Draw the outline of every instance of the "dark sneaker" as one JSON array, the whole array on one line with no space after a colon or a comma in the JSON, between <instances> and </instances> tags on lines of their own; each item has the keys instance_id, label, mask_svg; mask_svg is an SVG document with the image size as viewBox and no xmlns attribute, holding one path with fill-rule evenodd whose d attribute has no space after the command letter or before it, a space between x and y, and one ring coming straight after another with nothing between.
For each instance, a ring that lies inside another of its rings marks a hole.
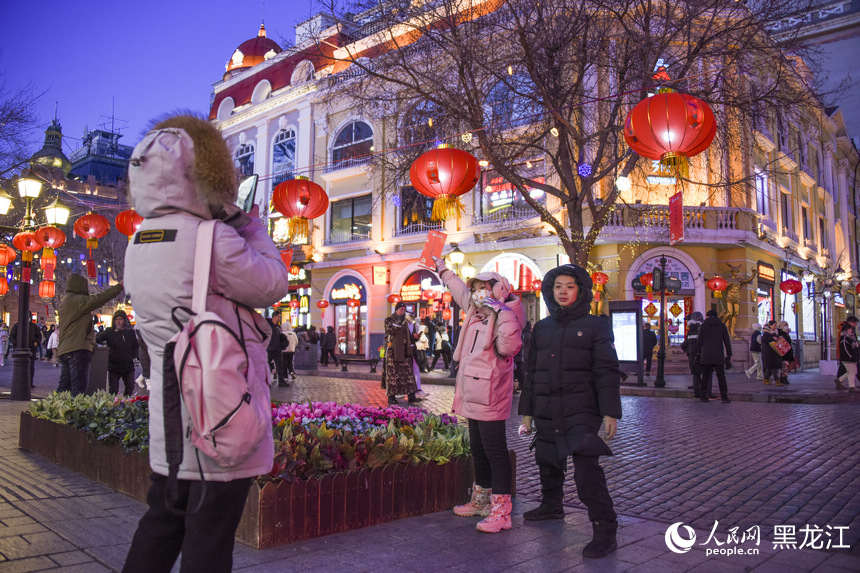
<instances>
[{"instance_id":1,"label":"dark sneaker","mask_svg":"<svg viewBox=\"0 0 860 573\"><path fill-rule=\"evenodd\" d=\"M528 521L560 520L564 518L565 514L563 507L560 505L551 505L542 503L536 508L528 511L523 514L523 518Z\"/></svg>"},{"instance_id":2,"label":"dark sneaker","mask_svg":"<svg viewBox=\"0 0 860 573\"><path fill-rule=\"evenodd\" d=\"M616 551L617 547L616 533L618 524L617 521L607 522L600 522L594 521L593 523L593 539L583 548L582 553L583 557L588 558L599 558L604 557Z\"/></svg>"}]
</instances>

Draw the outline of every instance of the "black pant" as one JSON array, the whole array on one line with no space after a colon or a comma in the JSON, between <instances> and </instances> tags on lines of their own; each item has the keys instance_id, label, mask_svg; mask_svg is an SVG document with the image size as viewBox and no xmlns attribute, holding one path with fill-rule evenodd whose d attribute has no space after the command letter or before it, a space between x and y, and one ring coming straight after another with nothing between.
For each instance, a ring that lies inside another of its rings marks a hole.
<instances>
[{"instance_id":1,"label":"black pant","mask_svg":"<svg viewBox=\"0 0 860 573\"><path fill-rule=\"evenodd\" d=\"M599 458L573 455L571 457L574 467L574 479L579 499L586 507L588 511L588 516L591 521L614 521L617 517L613 507L613 503L607 487L605 474L599 463ZM539 464L539 472L543 503L550 505L560 505L563 500L564 470L547 464Z\"/></svg>"},{"instance_id":2,"label":"black pant","mask_svg":"<svg viewBox=\"0 0 860 573\"><path fill-rule=\"evenodd\" d=\"M468 419L470 445L475 471L475 483L484 488L492 488L494 495L511 495L511 485L512 471L506 439L505 426L505 421L481 421Z\"/></svg>"},{"instance_id":3,"label":"black pant","mask_svg":"<svg viewBox=\"0 0 860 573\"><path fill-rule=\"evenodd\" d=\"M650 374L652 364L653 356L653 348L649 350L645 349L644 361L645 365L645 371Z\"/></svg>"},{"instance_id":4,"label":"black pant","mask_svg":"<svg viewBox=\"0 0 860 573\"><path fill-rule=\"evenodd\" d=\"M283 353L280 351L267 351L267 355L270 368L273 367L277 375L278 384L279 386L285 384L285 375L283 357Z\"/></svg>"},{"instance_id":5,"label":"black pant","mask_svg":"<svg viewBox=\"0 0 860 573\"><path fill-rule=\"evenodd\" d=\"M197 506L201 493L205 490L204 500L199 510L192 514L177 516L165 507L165 489L167 478L154 473L151 478L152 484L147 496L149 509L139 522L122 573L148 573L169 572L181 551L181 572L230 572L232 568L234 539L252 480L247 478L224 482L179 480L179 509Z\"/></svg>"},{"instance_id":6,"label":"black pant","mask_svg":"<svg viewBox=\"0 0 860 573\"><path fill-rule=\"evenodd\" d=\"M119 380L122 379L124 386L124 395L131 396L134 390L134 370L124 373L120 373L108 370L108 389L110 393L117 394L119 390Z\"/></svg>"},{"instance_id":7,"label":"black pant","mask_svg":"<svg viewBox=\"0 0 860 573\"><path fill-rule=\"evenodd\" d=\"M92 360L93 352L88 350L83 349L60 355L59 359L61 366L60 378L57 392L70 391L73 396L85 393L88 385L90 367Z\"/></svg>"},{"instance_id":8,"label":"black pant","mask_svg":"<svg viewBox=\"0 0 860 573\"><path fill-rule=\"evenodd\" d=\"M321 358L320 362L327 367L329 358L330 357L336 366L338 363L337 357L335 355L335 349L331 348L326 348L321 350Z\"/></svg>"},{"instance_id":9,"label":"black pant","mask_svg":"<svg viewBox=\"0 0 860 573\"><path fill-rule=\"evenodd\" d=\"M434 357L432 365L430 369L433 370L435 369L440 357L443 359L444 367L447 371L450 367L451 359L451 353L450 349L447 350L443 349L437 351Z\"/></svg>"},{"instance_id":10,"label":"black pant","mask_svg":"<svg viewBox=\"0 0 860 573\"><path fill-rule=\"evenodd\" d=\"M294 367L293 362L294 356L294 352L284 352L283 357L285 368L285 373L290 374L294 374Z\"/></svg>"},{"instance_id":11,"label":"black pant","mask_svg":"<svg viewBox=\"0 0 860 573\"><path fill-rule=\"evenodd\" d=\"M699 391L699 398L706 397L710 394L712 374L715 370L722 400L723 399L728 399L727 390L727 384L724 364L718 364L714 365L706 364L701 364L701 379Z\"/></svg>"}]
</instances>

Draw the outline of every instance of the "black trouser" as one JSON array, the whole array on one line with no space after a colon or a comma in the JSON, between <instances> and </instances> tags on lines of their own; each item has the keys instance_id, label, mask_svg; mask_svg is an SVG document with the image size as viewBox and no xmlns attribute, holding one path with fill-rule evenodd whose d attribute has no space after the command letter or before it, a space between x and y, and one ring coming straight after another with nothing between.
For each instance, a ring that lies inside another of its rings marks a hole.
<instances>
[{"instance_id":1,"label":"black trouser","mask_svg":"<svg viewBox=\"0 0 860 573\"><path fill-rule=\"evenodd\" d=\"M321 350L321 358L320 363L326 366L328 365L328 360L330 356L333 362L335 366L339 363L335 354L335 348L326 348Z\"/></svg>"},{"instance_id":2,"label":"black trouser","mask_svg":"<svg viewBox=\"0 0 860 573\"><path fill-rule=\"evenodd\" d=\"M721 398L728 399L727 390L727 383L726 379L725 368L723 364L718 364L714 365L708 364L701 364L701 379L699 393L700 398L709 396L710 391L712 374L715 370L720 390Z\"/></svg>"},{"instance_id":3,"label":"black trouser","mask_svg":"<svg viewBox=\"0 0 860 573\"><path fill-rule=\"evenodd\" d=\"M650 373L652 364L653 354L653 347L650 351L646 350L644 358L645 368L646 373Z\"/></svg>"},{"instance_id":4,"label":"black trouser","mask_svg":"<svg viewBox=\"0 0 860 573\"><path fill-rule=\"evenodd\" d=\"M290 374L294 374L294 367L293 362L294 356L294 352L284 352L283 357L285 368L285 373Z\"/></svg>"},{"instance_id":5,"label":"black trouser","mask_svg":"<svg viewBox=\"0 0 860 573\"><path fill-rule=\"evenodd\" d=\"M273 364L276 373L279 386L285 384L285 378L284 363L281 351L267 351L268 362L271 368Z\"/></svg>"},{"instance_id":6,"label":"black trouser","mask_svg":"<svg viewBox=\"0 0 860 573\"><path fill-rule=\"evenodd\" d=\"M117 394L119 390L119 380L122 379L124 386L124 395L131 396L134 390L134 370L124 373L120 373L108 370L108 389L110 393Z\"/></svg>"},{"instance_id":7,"label":"black trouser","mask_svg":"<svg viewBox=\"0 0 860 573\"><path fill-rule=\"evenodd\" d=\"M73 396L85 393L88 385L89 371L93 356L93 352L88 350L83 349L63 354L59 357L61 368L60 377L57 392L70 391Z\"/></svg>"},{"instance_id":8,"label":"black trouser","mask_svg":"<svg viewBox=\"0 0 860 573\"><path fill-rule=\"evenodd\" d=\"M475 483L484 488L492 488L493 494L498 495L511 495L511 487L512 469L506 440L505 421L479 421L468 418L470 445L475 471Z\"/></svg>"},{"instance_id":9,"label":"black trouser","mask_svg":"<svg viewBox=\"0 0 860 573\"><path fill-rule=\"evenodd\" d=\"M196 506L205 485L205 497L199 510L192 514L177 516L165 507L165 489L167 478L154 473L151 478L152 484L147 496L149 509L139 522L122 573L169 573L181 551L180 571L185 572L207 571L207 573L230 572L232 568L234 539L252 481L252 477L225 482L179 480L179 494L178 510Z\"/></svg>"},{"instance_id":10,"label":"black trouser","mask_svg":"<svg viewBox=\"0 0 860 573\"><path fill-rule=\"evenodd\" d=\"M697 373L692 373L692 384L694 393L694 397L698 398L701 397L701 374Z\"/></svg>"},{"instance_id":11,"label":"black trouser","mask_svg":"<svg viewBox=\"0 0 860 573\"><path fill-rule=\"evenodd\" d=\"M435 369L440 357L443 359L444 368L447 370L450 368L451 358L451 353L450 349L441 349L443 350L438 350L434 356L434 359L431 367L431 371Z\"/></svg>"},{"instance_id":12,"label":"black trouser","mask_svg":"<svg viewBox=\"0 0 860 573\"><path fill-rule=\"evenodd\" d=\"M574 467L574 479L579 499L586 507L588 511L588 516L591 521L615 521L616 515L606 482L605 474L599 463L599 458L573 455L571 457ZM564 470L547 464L538 464L542 495L542 502L548 505L560 505L563 500Z\"/></svg>"}]
</instances>

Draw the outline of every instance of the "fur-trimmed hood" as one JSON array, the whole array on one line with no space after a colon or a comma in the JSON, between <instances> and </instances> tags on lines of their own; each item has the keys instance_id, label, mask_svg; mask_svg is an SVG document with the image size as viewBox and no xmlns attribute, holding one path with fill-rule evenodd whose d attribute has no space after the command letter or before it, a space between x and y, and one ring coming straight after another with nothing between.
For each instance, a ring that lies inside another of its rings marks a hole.
<instances>
[{"instance_id":1,"label":"fur-trimmed hood","mask_svg":"<svg viewBox=\"0 0 860 573\"><path fill-rule=\"evenodd\" d=\"M236 174L228 147L220 132L208 121L188 115L178 115L159 122L134 149L129 166L129 185L131 202L140 215L147 218L183 211L196 215L204 219L212 219L212 213L220 211L223 205L236 201L238 187Z\"/></svg>"}]
</instances>

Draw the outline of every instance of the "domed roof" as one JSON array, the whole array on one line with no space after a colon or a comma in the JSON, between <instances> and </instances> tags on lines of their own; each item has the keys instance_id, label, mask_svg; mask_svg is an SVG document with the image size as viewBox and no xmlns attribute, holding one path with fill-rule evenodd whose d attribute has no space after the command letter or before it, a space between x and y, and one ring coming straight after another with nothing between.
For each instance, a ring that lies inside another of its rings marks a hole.
<instances>
[{"instance_id":1,"label":"domed roof","mask_svg":"<svg viewBox=\"0 0 860 573\"><path fill-rule=\"evenodd\" d=\"M268 59L281 52L281 49L276 42L266 37L265 26L261 24L257 37L251 39L244 42L235 50L227 64L225 78L230 76L234 72L252 67Z\"/></svg>"},{"instance_id":2,"label":"domed roof","mask_svg":"<svg viewBox=\"0 0 860 573\"><path fill-rule=\"evenodd\" d=\"M71 169L71 163L62 150L61 144L62 140L62 135L61 126L56 117L45 132L45 141L42 149L31 156L30 161L31 168L40 165L50 169L59 169L67 176Z\"/></svg>"}]
</instances>

